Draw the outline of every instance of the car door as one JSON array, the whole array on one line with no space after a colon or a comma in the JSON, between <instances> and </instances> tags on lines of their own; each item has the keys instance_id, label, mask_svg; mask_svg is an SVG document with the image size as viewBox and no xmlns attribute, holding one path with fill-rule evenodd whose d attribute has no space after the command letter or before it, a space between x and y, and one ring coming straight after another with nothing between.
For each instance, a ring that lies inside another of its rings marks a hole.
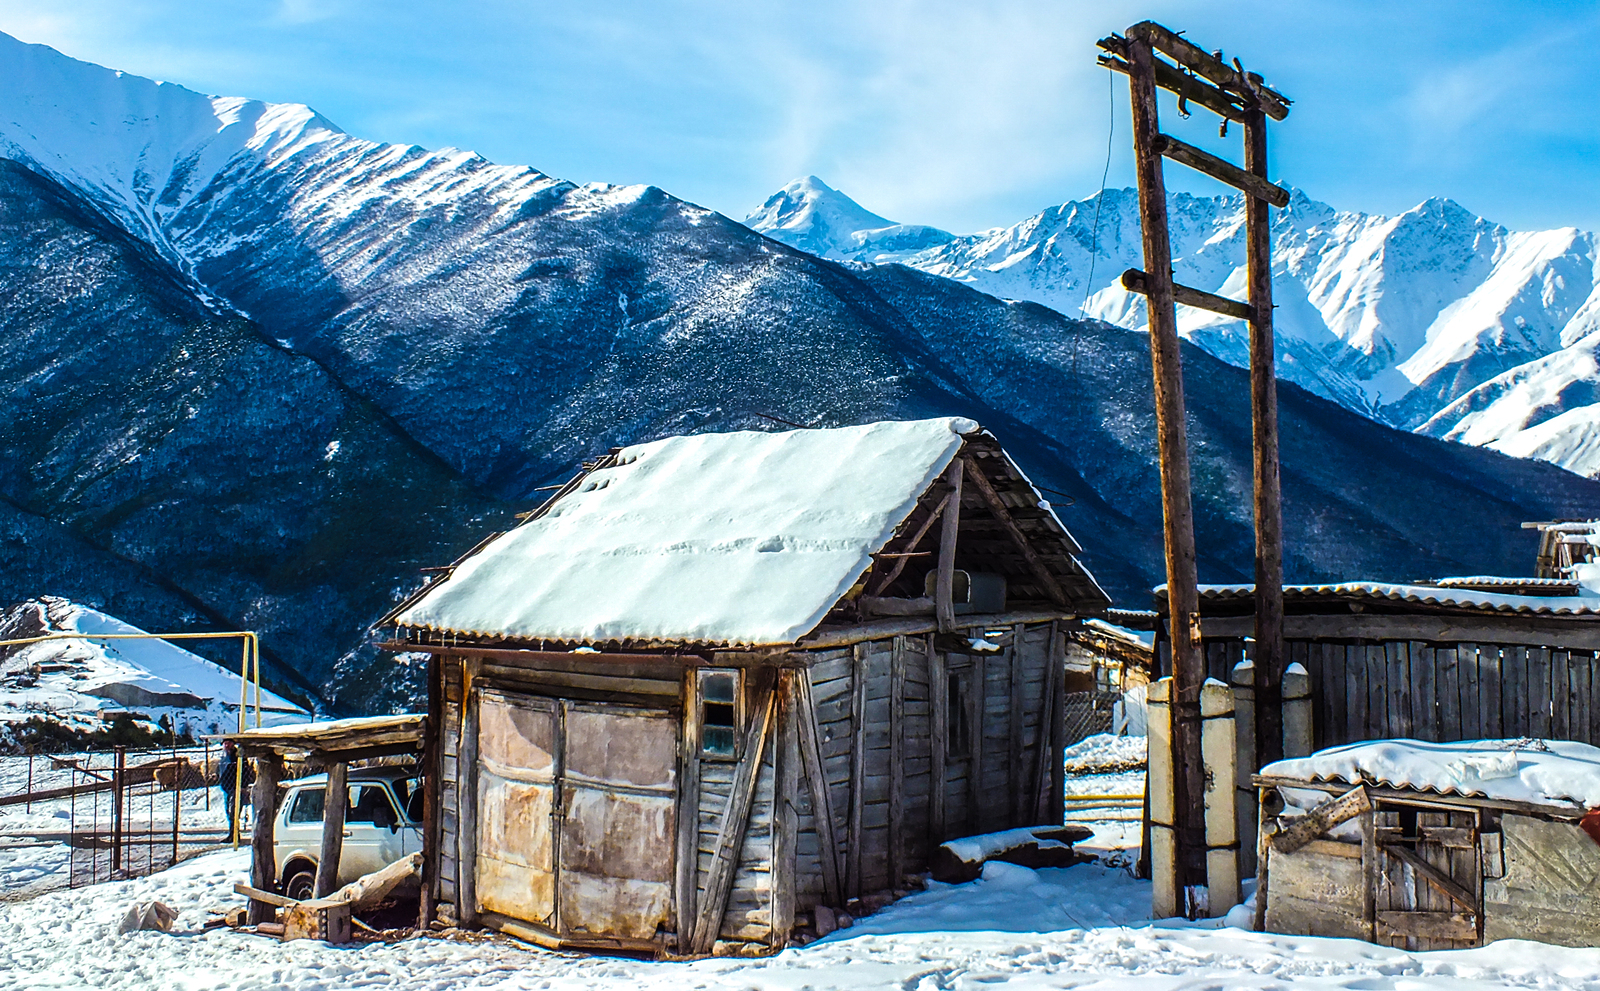
<instances>
[{"instance_id":1,"label":"car door","mask_svg":"<svg viewBox=\"0 0 1600 991\"><path fill-rule=\"evenodd\" d=\"M338 878L341 885L378 870L400 858L401 841L397 829L399 819L384 782L366 781L350 783L345 834Z\"/></svg>"},{"instance_id":2,"label":"car door","mask_svg":"<svg viewBox=\"0 0 1600 991\"><path fill-rule=\"evenodd\" d=\"M290 856L298 852L317 857L320 848L324 810L325 788L322 784L299 786L286 795L275 831L275 863L277 876L282 877L284 864Z\"/></svg>"}]
</instances>

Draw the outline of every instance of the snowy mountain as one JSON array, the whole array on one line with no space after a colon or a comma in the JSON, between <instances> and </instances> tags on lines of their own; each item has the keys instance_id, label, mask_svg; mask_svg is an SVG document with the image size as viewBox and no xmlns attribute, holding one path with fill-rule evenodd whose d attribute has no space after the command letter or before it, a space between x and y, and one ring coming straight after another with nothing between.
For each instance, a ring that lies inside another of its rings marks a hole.
<instances>
[{"instance_id":1,"label":"snowy mountain","mask_svg":"<svg viewBox=\"0 0 1600 991\"><path fill-rule=\"evenodd\" d=\"M420 568L447 562L543 499L541 490L605 449L677 433L941 416L965 415L992 429L1053 498L1103 585L1125 604L1144 605L1163 572L1148 355L1138 335L1031 304L1013 304L911 268L841 264L787 246L651 186L579 185L463 152L381 144L347 135L308 108L206 96L114 72L0 35L0 397L0 603L60 594L146 628L258 628L271 677L350 712L406 705L423 670L376 653L365 627L421 580ZM1534 548L1520 521L1580 515L1600 502L1600 487L1552 467L1391 429L1288 386L1280 410L1290 580L1526 571ZM1247 377L1192 347L1186 352L1202 577L1241 581L1252 569ZM845 214L793 208L817 188L796 188L770 215L797 230L831 231ZM1461 525L1439 532L1437 506L1452 505Z\"/></svg>"},{"instance_id":2,"label":"snowy mountain","mask_svg":"<svg viewBox=\"0 0 1600 991\"><path fill-rule=\"evenodd\" d=\"M8 725L39 718L76 731L92 732L102 729L118 715L128 714L141 729L154 733L162 719L179 734L217 733L238 726L242 680L240 676L167 641L138 639L93 641L71 639L0 648L0 736ZM53 596L21 603L0 612L0 639L20 639L57 633L136 634L146 632L96 610ZM310 713L300 706L266 689L261 692L261 725L308 721ZM251 688L249 717L253 725L255 696Z\"/></svg>"},{"instance_id":3,"label":"snowy mountain","mask_svg":"<svg viewBox=\"0 0 1600 991\"><path fill-rule=\"evenodd\" d=\"M1528 233L1511 232L1443 199L1433 199L1395 218L1337 211L1296 191L1287 210L1274 211L1274 289L1282 377L1384 423L1555 462L1585 475L1600 472L1594 432L1600 412L1572 404L1592 388L1593 378L1563 379L1563 372L1592 362L1593 345L1583 341L1600 327L1600 259L1594 234L1570 229ZM894 225L813 178L792 183L745 220L755 230L827 258L864 263L897 262L957 280L1002 298L1029 300L1137 330L1145 324L1144 299L1120 288L1121 271L1143 265L1136 192L1122 189L1055 207L1008 228L924 242L895 232L927 229ZM1205 198L1179 193L1169 203L1176 276L1185 284L1235 298L1245 295L1243 202L1240 196ZM1203 311L1179 308L1180 329L1189 339L1231 364L1248 365L1244 324ZM1538 377L1545 392L1565 398L1524 410L1514 402L1459 428L1458 401L1478 410L1487 401L1474 390L1503 393L1510 382ZM1569 348L1577 353L1536 369L1532 366Z\"/></svg>"}]
</instances>

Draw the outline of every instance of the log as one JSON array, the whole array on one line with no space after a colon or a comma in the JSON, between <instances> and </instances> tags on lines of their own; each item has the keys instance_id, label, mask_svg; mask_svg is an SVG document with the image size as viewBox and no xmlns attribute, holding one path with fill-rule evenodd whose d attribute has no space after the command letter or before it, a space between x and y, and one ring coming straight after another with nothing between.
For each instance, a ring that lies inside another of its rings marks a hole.
<instances>
[{"instance_id":1,"label":"log","mask_svg":"<svg viewBox=\"0 0 1600 991\"><path fill-rule=\"evenodd\" d=\"M1186 97L1188 102L1196 103L1229 120L1243 122L1247 113L1234 97L1202 79L1186 75L1164 60L1151 58L1151 64L1155 85ZM1126 61L1129 44L1127 39L1114 36L1099 40L1098 47L1113 54L1099 57L1100 66L1130 75L1130 63Z\"/></svg>"},{"instance_id":2,"label":"log","mask_svg":"<svg viewBox=\"0 0 1600 991\"><path fill-rule=\"evenodd\" d=\"M251 841L252 853L252 887L268 891L276 885L276 870L274 854L274 833L277 787L283 768L282 758L274 753L258 759L257 776L253 790L254 821ZM276 907L259 899L251 901L249 908L249 923L254 924L273 921Z\"/></svg>"},{"instance_id":3,"label":"log","mask_svg":"<svg viewBox=\"0 0 1600 991\"><path fill-rule=\"evenodd\" d=\"M313 900L303 904L326 903L348 904L352 911L359 911L373 907L386 898L392 891L411 878L420 876L422 857L421 852L415 852L388 865L378 871L363 876L339 889L326 898Z\"/></svg>"},{"instance_id":4,"label":"log","mask_svg":"<svg viewBox=\"0 0 1600 991\"><path fill-rule=\"evenodd\" d=\"M1285 853L1292 853L1340 824L1372 810L1371 799L1365 786L1359 786L1334 799L1324 803L1304 816L1294 817L1283 823L1271 840L1272 849Z\"/></svg>"},{"instance_id":5,"label":"log","mask_svg":"<svg viewBox=\"0 0 1600 991\"><path fill-rule=\"evenodd\" d=\"M1160 134L1155 143L1156 150L1165 157L1176 161L1281 209L1289 206L1290 192L1219 157L1169 135Z\"/></svg>"},{"instance_id":6,"label":"log","mask_svg":"<svg viewBox=\"0 0 1600 991\"><path fill-rule=\"evenodd\" d=\"M1127 38L1143 41L1172 58L1181 65L1199 74L1243 101L1258 102L1264 111L1275 120L1283 120L1288 114L1289 99L1262 84L1258 75L1242 73L1238 68L1229 65L1168 29L1151 21L1144 21L1131 26L1125 33Z\"/></svg>"}]
</instances>

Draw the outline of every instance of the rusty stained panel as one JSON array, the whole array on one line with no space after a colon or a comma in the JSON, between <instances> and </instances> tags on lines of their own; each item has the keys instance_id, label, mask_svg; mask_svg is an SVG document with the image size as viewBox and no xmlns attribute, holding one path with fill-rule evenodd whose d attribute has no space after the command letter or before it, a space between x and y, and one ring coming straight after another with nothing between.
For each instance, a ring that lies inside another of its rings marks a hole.
<instances>
[{"instance_id":1,"label":"rusty stained panel","mask_svg":"<svg viewBox=\"0 0 1600 991\"><path fill-rule=\"evenodd\" d=\"M675 849L678 719L668 714L620 707L595 707L567 705L563 793L564 811L560 871L561 925L568 932L650 938L662 927L671 926Z\"/></svg>"},{"instance_id":2,"label":"rusty stained panel","mask_svg":"<svg viewBox=\"0 0 1600 991\"><path fill-rule=\"evenodd\" d=\"M479 799L476 889L479 908L547 926L553 921L555 885L552 836L552 819L555 782L556 711L552 703L533 698L515 700L497 693L483 693L479 705Z\"/></svg>"}]
</instances>

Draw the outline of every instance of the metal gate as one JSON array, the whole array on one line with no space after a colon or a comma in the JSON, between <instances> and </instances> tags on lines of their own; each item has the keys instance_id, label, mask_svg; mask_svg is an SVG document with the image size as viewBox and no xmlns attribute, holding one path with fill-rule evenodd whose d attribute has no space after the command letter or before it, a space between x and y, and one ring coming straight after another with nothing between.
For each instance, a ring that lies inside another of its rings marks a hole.
<instances>
[{"instance_id":1,"label":"metal gate","mask_svg":"<svg viewBox=\"0 0 1600 991\"><path fill-rule=\"evenodd\" d=\"M485 690L479 697L479 836L475 876L478 908L546 927L554 933L649 939L661 928L672 928L672 885L675 861L678 719L666 710L549 699Z\"/></svg>"}]
</instances>

